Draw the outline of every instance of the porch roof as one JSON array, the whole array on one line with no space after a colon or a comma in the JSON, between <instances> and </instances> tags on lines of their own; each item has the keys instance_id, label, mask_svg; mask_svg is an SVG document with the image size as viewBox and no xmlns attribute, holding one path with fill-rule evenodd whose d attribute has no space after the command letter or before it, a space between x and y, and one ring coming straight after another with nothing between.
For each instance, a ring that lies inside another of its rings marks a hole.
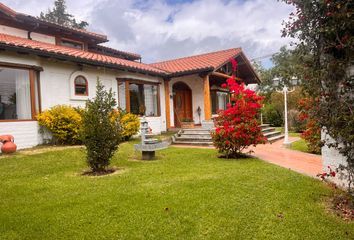
<instances>
[{"instance_id":1,"label":"porch roof","mask_svg":"<svg viewBox=\"0 0 354 240\"><path fill-rule=\"evenodd\" d=\"M228 62L230 58L234 58L242 52L242 48L233 48L230 49L208 53L175 59L155 63L149 64L152 66L168 72L172 74L180 74L187 73L192 71L205 70L215 70L221 67Z\"/></svg>"}]
</instances>

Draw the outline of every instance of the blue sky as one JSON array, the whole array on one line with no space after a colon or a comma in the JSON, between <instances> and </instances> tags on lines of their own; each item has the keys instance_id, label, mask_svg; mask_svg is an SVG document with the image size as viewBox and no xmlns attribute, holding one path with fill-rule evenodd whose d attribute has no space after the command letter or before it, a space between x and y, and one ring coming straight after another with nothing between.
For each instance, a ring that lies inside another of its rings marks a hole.
<instances>
[{"instance_id":1,"label":"blue sky","mask_svg":"<svg viewBox=\"0 0 354 240\"><path fill-rule=\"evenodd\" d=\"M143 57L144 62L153 62L212 51L237 47L241 47L250 59L277 52L280 47L289 43L291 39L281 38L282 21L287 18L292 9L289 5L273 0L142 0L67 0L68 11L79 19L90 22L89 30L107 34L110 42L105 45L123 50L140 53ZM3 0L2 2L17 11L37 16L40 12L52 7L54 0ZM269 60L263 58L263 63L266 67L271 65Z\"/></svg>"}]
</instances>

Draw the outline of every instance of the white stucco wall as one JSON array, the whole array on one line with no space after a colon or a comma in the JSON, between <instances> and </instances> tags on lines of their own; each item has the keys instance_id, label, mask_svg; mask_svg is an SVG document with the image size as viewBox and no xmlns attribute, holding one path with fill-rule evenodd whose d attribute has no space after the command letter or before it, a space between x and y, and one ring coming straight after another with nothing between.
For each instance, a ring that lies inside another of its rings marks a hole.
<instances>
[{"instance_id":1,"label":"white stucco wall","mask_svg":"<svg viewBox=\"0 0 354 240\"><path fill-rule=\"evenodd\" d=\"M17 122L0 122L0 135L5 135L9 134L13 135L18 149L29 148L37 145L41 143L42 143L42 139L37 122L35 121L21 121Z\"/></svg>"},{"instance_id":2,"label":"white stucco wall","mask_svg":"<svg viewBox=\"0 0 354 240\"><path fill-rule=\"evenodd\" d=\"M162 79L141 74L129 73L102 68L90 67L81 67L72 63L45 59L30 55L18 55L14 53L3 52L0 56L0 62L5 62L40 66L44 68L40 75L40 81L41 103L42 111L59 104L63 104L84 107L87 99L95 96L96 81L98 76L108 90L111 87L118 102L117 87L117 82L116 78L131 78L154 82L163 82ZM38 129L37 122L33 121L29 122L0 122L0 133L14 135L19 149L35 146L42 142ZM148 122L154 133L159 133L166 130L165 111L164 84L159 84L160 90L160 98L161 116L157 117L151 117L147 118ZM89 87L89 95L86 97L78 97L73 94L73 80L76 75L82 75L87 79Z\"/></svg>"},{"instance_id":3,"label":"white stucco wall","mask_svg":"<svg viewBox=\"0 0 354 240\"><path fill-rule=\"evenodd\" d=\"M26 30L15 28L3 25L0 25L0 33L6 34L23 38L28 38L28 31ZM30 36L32 40L34 40L47 43L55 44L56 42L55 37L53 36L48 35L34 32L31 32Z\"/></svg>"},{"instance_id":4,"label":"white stucco wall","mask_svg":"<svg viewBox=\"0 0 354 240\"><path fill-rule=\"evenodd\" d=\"M28 37L28 31L16 28L10 27L4 25L0 25L0 33L6 34L19 37L26 38Z\"/></svg>"},{"instance_id":5,"label":"white stucco wall","mask_svg":"<svg viewBox=\"0 0 354 240\"><path fill-rule=\"evenodd\" d=\"M347 166L347 162L344 156L339 153L339 151L334 148L330 148L326 145L324 145L321 150L322 154L322 158L323 170L324 172L328 172L328 166L330 166L333 170L337 169L340 165L345 166ZM345 171L340 171L336 176L335 178L331 178L330 180L337 184L340 188L346 189L348 186L348 182L347 180L348 178ZM321 138L327 142L325 143L333 143L334 139L332 138L327 134L323 131L321 133Z\"/></svg>"},{"instance_id":6,"label":"white stucco wall","mask_svg":"<svg viewBox=\"0 0 354 240\"><path fill-rule=\"evenodd\" d=\"M185 76L176 78L172 78L170 82L170 92L172 95L173 91L173 84L177 83L178 82L182 82L188 85L192 91L192 103L193 119L195 124L199 124L205 119L204 112L204 88L203 79L196 74L195 75ZM170 99L170 104L171 122L171 126L174 126L174 118L173 99ZM197 111L198 105L201 109L201 113L200 120Z\"/></svg>"}]
</instances>

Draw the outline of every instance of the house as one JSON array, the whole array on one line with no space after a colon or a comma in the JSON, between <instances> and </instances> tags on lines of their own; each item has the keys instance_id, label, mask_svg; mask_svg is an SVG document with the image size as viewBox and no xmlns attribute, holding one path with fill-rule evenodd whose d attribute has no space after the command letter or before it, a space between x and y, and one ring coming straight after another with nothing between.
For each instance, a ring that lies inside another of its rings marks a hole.
<instances>
[{"instance_id":1,"label":"house","mask_svg":"<svg viewBox=\"0 0 354 240\"><path fill-rule=\"evenodd\" d=\"M150 64L143 63L139 54L131 53L106 47L101 44L108 42L107 36L87 31L50 23L25 14L19 13L0 3L0 134L13 134L19 148L25 148L34 146L43 142L43 137L35 118L37 113L59 104L69 104L75 106L84 106L87 99L94 97L97 77L108 88L113 88L119 107L135 114L145 115L153 132L158 133L173 127L180 127L180 122L185 119L193 120L196 125L202 125L206 127L212 125L211 119L218 109L224 109L228 100L228 93L220 86L231 74L230 58L238 59L239 67L235 76L246 84L256 83L260 81L248 60L240 48L231 49Z\"/></svg>"}]
</instances>

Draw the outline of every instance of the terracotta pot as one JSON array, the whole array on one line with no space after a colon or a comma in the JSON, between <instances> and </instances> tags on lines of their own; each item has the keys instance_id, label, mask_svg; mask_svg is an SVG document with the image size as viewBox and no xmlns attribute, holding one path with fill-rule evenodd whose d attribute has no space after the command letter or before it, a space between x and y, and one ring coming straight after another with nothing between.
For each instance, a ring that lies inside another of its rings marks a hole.
<instances>
[{"instance_id":1,"label":"terracotta pot","mask_svg":"<svg viewBox=\"0 0 354 240\"><path fill-rule=\"evenodd\" d=\"M3 144L1 148L1 152L6 154L11 153L17 152L16 151L17 147L15 143L14 142L14 137L11 135L1 135L0 138L0 142L4 143Z\"/></svg>"},{"instance_id":2,"label":"terracotta pot","mask_svg":"<svg viewBox=\"0 0 354 240\"><path fill-rule=\"evenodd\" d=\"M3 153L7 154L16 152L17 147L15 143L11 141L8 141L4 143L1 148L2 153Z\"/></svg>"},{"instance_id":3,"label":"terracotta pot","mask_svg":"<svg viewBox=\"0 0 354 240\"><path fill-rule=\"evenodd\" d=\"M0 135L0 142L4 142L2 143L7 142L11 142L12 141L13 142L14 137L11 135Z\"/></svg>"}]
</instances>

